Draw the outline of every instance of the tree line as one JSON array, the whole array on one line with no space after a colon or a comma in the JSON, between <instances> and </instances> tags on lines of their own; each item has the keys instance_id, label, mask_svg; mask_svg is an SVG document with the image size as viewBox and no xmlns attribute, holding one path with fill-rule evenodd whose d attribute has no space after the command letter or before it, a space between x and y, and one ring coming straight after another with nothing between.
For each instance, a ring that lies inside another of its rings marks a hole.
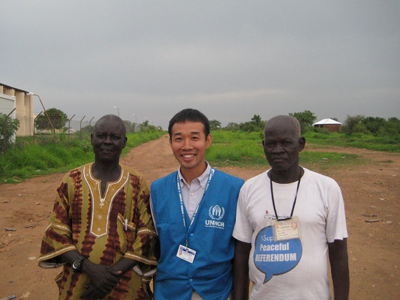
<instances>
[{"instance_id":1,"label":"tree line","mask_svg":"<svg viewBox=\"0 0 400 300\"><path fill-rule=\"evenodd\" d=\"M352 116L348 115L341 127L340 132L350 135L353 134L370 134L375 136L398 135L400 134L400 119L396 117L392 117L387 119L379 117L367 117L360 115ZM230 122L224 127L221 126L221 122L217 120L210 120L210 126L212 130L250 131L262 131L267 121L268 120L262 120L260 116L255 114L249 122L238 123ZM312 130L317 131L324 131L324 129L316 128L312 125L317 121L317 116L312 112L308 110L304 110L306 111L289 113L289 115L295 117L299 122L301 126L301 130L302 134ZM338 121L338 118L332 117L331 119Z\"/></svg>"},{"instance_id":2,"label":"tree line","mask_svg":"<svg viewBox=\"0 0 400 300\"><path fill-rule=\"evenodd\" d=\"M400 135L400 119L396 117L387 118L375 117L366 117L361 115L351 116L349 114L341 127L340 132L348 135L359 134L370 134L376 136L396 136ZM51 108L44 114L39 115L35 121L35 128L41 130L46 130L56 129L66 131L65 123L68 119L66 114L60 110L55 108ZM225 130L250 132L257 131L262 131L267 121L262 119L260 115L255 114L249 121L240 123L230 122L223 128L221 122L215 119L210 120L210 124L211 130ZM3 151L4 146L12 143L12 138L19 127L19 123L17 119L13 119L5 115L0 113L0 151ZM316 115L309 110L304 110L306 111L289 113L289 115L294 117L300 122L302 134L312 130L318 132L325 130L322 128L314 128L313 125L317 119ZM125 120L127 132L144 131L150 131L162 130L161 127L157 127L150 125L148 120L138 124ZM90 125L82 128L83 132L91 133L94 127ZM337 120L334 116L332 119Z\"/></svg>"}]
</instances>

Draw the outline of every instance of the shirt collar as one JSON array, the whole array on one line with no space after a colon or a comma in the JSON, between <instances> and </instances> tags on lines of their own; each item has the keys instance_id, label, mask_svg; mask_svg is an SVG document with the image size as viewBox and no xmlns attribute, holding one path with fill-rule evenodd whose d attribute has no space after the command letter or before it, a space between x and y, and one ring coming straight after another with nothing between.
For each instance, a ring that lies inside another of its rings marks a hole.
<instances>
[{"instance_id":1,"label":"shirt collar","mask_svg":"<svg viewBox=\"0 0 400 300\"><path fill-rule=\"evenodd\" d=\"M195 179L193 180L198 180L201 187L204 189L207 183L209 175L211 171L211 167L209 163L206 160L207 167L205 171L198 177ZM181 173L181 167L179 167L178 174L181 184L182 187L182 184L189 186L189 185L184 178Z\"/></svg>"}]
</instances>

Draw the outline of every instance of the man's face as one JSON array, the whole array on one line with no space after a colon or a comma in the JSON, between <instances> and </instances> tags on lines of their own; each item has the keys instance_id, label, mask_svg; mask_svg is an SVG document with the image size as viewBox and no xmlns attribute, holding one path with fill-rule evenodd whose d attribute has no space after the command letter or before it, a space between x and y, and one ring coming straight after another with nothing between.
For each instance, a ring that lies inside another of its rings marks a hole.
<instances>
[{"instance_id":1,"label":"man's face","mask_svg":"<svg viewBox=\"0 0 400 300\"><path fill-rule=\"evenodd\" d=\"M105 161L103 162L119 161L119 158L123 149L126 145L127 137L126 139L124 128L123 129L124 124L114 119L105 119L99 121L96 125L94 132L91 136L91 142L95 156L96 161Z\"/></svg>"},{"instance_id":2,"label":"man's face","mask_svg":"<svg viewBox=\"0 0 400 300\"><path fill-rule=\"evenodd\" d=\"M265 135L265 140L263 141L264 151L267 159L272 169L278 171L291 171L298 167L299 163L299 154L304 148L305 142L304 138L298 138L298 136L295 132L294 128L282 121L281 123L273 125L266 130Z\"/></svg>"},{"instance_id":3,"label":"man's face","mask_svg":"<svg viewBox=\"0 0 400 300\"><path fill-rule=\"evenodd\" d=\"M175 123L172 128L170 140L170 144L173 152L181 167L182 171L187 170L197 170L202 171L205 165L205 155L206 149L211 145L211 135L205 136L203 123L199 122L186 121L185 123Z\"/></svg>"}]
</instances>

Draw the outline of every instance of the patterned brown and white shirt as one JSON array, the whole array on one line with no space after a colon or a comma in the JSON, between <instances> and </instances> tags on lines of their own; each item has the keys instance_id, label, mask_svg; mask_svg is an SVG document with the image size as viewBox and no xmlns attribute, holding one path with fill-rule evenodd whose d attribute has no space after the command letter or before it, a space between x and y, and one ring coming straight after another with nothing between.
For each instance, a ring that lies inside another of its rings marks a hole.
<instances>
[{"instance_id":1,"label":"patterned brown and white shirt","mask_svg":"<svg viewBox=\"0 0 400 300\"><path fill-rule=\"evenodd\" d=\"M157 239L152 221L149 203L149 189L141 174L121 164L121 175L117 181L108 183L104 195L101 194L101 182L92 175L92 163L70 171L64 177L58 189L53 211L49 224L43 237L39 262L39 266L46 268L51 268L63 266L63 271L56 279L59 286L59 299L78 299L85 290L84 285L89 283L89 278L84 274L73 273L71 267L60 260L59 255L71 250L76 250L92 262L98 264L112 266L124 257L138 261L140 269L138 273L150 275L157 264L155 250ZM137 274L133 269L124 274L116 287L105 299L151 299L152 294L149 288L150 277Z\"/></svg>"}]
</instances>

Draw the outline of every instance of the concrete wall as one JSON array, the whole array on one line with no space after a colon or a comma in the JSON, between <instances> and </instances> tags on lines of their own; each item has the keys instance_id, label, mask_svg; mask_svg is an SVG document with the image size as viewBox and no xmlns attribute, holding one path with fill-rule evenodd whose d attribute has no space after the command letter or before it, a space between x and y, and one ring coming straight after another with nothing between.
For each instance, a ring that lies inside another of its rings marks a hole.
<instances>
[{"instance_id":1,"label":"concrete wall","mask_svg":"<svg viewBox=\"0 0 400 300\"><path fill-rule=\"evenodd\" d=\"M0 85L0 112L8 115L12 110L13 108L17 108L10 117L19 119L20 124L19 128L16 134L18 136L33 136L33 125L34 121L33 110L33 95L30 95L23 91L6 86ZM13 106L9 103L6 101L13 101Z\"/></svg>"},{"instance_id":2,"label":"concrete wall","mask_svg":"<svg viewBox=\"0 0 400 300\"><path fill-rule=\"evenodd\" d=\"M14 96L10 96L3 94L0 93L0 113L2 113L8 115L15 107L16 98ZM15 110L10 116L10 117L15 118Z\"/></svg>"}]
</instances>

